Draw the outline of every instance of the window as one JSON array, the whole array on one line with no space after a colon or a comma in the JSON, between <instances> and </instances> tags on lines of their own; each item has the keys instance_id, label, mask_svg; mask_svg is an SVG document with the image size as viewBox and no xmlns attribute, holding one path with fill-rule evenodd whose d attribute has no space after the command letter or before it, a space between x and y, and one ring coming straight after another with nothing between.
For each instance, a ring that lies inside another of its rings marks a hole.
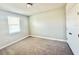
<instances>
[{"instance_id":1,"label":"window","mask_svg":"<svg viewBox=\"0 0 79 59\"><path fill-rule=\"evenodd\" d=\"M18 17L8 16L8 21L9 29L9 33L12 34L20 32L20 18Z\"/></svg>"}]
</instances>

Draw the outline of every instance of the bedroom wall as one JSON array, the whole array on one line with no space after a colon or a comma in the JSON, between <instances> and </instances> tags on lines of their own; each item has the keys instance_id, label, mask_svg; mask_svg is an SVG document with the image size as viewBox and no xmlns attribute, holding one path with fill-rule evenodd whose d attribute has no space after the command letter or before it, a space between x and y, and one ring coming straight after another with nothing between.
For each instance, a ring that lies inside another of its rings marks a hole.
<instances>
[{"instance_id":1,"label":"bedroom wall","mask_svg":"<svg viewBox=\"0 0 79 59\"><path fill-rule=\"evenodd\" d=\"M1 48L11 43L19 40L23 38L28 36L29 32L28 34L28 17L23 15L13 13L5 11L0 10L0 48ZM19 16L20 18L21 23L20 21L21 24L21 32L14 34L9 34L8 24L8 20L7 16Z\"/></svg>"},{"instance_id":2,"label":"bedroom wall","mask_svg":"<svg viewBox=\"0 0 79 59\"><path fill-rule=\"evenodd\" d=\"M63 7L55 9L51 10L48 10L50 11L40 13L30 16L30 35L43 37L54 38L61 39L65 40L66 38L66 26L65 13L65 8Z\"/></svg>"}]
</instances>

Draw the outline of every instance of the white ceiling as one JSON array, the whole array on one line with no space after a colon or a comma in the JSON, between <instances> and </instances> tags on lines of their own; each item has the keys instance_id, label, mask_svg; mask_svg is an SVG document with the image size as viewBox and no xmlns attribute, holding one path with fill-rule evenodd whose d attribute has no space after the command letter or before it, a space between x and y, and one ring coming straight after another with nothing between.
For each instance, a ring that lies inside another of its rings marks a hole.
<instances>
[{"instance_id":1,"label":"white ceiling","mask_svg":"<svg viewBox=\"0 0 79 59\"><path fill-rule=\"evenodd\" d=\"M13 12L19 13L25 15L29 15L27 16L35 14L46 11L56 8L64 7L66 5L63 3L34 3L32 7L31 8L27 8L26 5L26 3L0 3L0 9L1 9Z\"/></svg>"}]
</instances>

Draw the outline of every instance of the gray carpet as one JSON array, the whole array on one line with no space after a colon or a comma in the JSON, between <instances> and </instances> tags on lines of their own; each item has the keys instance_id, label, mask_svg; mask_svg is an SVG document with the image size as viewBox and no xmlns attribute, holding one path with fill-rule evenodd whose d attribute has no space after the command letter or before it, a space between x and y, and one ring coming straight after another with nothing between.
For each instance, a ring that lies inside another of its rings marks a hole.
<instances>
[{"instance_id":1,"label":"gray carpet","mask_svg":"<svg viewBox=\"0 0 79 59\"><path fill-rule=\"evenodd\" d=\"M42 39L41 38L29 37L30 38L25 38L25 39L18 42L12 45L1 50L0 51L0 55L72 55L72 52L69 47L67 43L65 42L56 41L52 40Z\"/></svg>"}]
</instances>

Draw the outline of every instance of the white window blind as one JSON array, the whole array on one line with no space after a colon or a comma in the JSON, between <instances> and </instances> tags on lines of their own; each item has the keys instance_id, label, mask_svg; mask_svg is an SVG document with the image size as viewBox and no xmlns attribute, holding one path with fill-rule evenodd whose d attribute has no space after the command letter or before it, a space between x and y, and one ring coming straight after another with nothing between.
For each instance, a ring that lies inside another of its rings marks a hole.
<instances>
[{"instance_id":1,"label":"white window blind","mask_svg":"<svg viewBox=\"0 0 79 59\"><path fill-rule=\"evenodd\" d=\"M9 16L8 15L8 19L9 31L10 35L11 34L20 32L20 18L19 17Z\"/></svg>"}]
</instances>

